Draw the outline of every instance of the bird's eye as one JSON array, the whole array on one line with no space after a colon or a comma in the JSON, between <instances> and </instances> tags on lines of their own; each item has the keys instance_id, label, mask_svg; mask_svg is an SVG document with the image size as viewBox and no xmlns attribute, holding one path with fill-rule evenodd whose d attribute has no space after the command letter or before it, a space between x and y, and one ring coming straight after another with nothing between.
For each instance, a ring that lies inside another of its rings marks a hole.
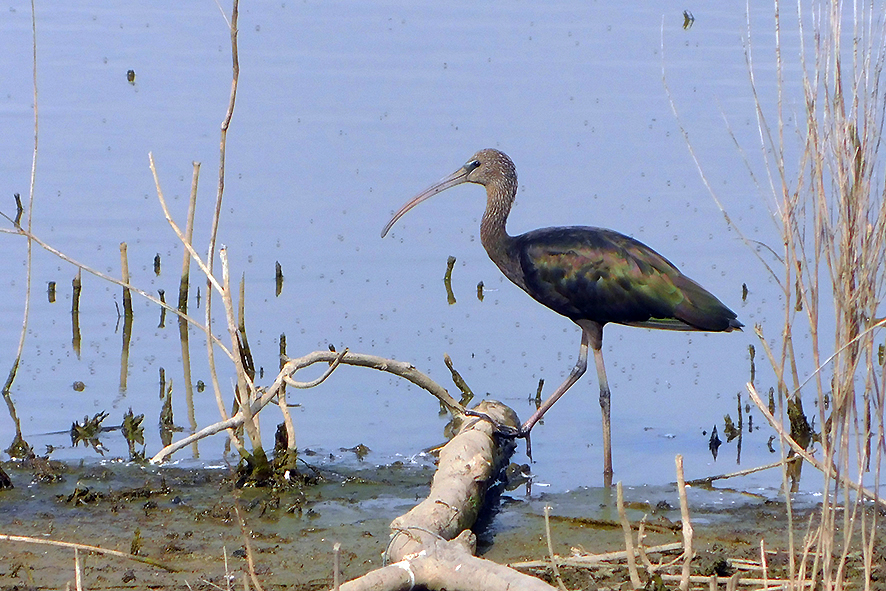
<instances>
[{"instance_id":1,"label":"bird's eye","mask_svg":"<svg viewBox=\"0 0 886 591\"><path fill-rule=\"evenodd\" d=\"M480 167L480 161L478 160L474 160L465 164L464 167L469 173L475 169Z\"/></svg>"}]
</instances>

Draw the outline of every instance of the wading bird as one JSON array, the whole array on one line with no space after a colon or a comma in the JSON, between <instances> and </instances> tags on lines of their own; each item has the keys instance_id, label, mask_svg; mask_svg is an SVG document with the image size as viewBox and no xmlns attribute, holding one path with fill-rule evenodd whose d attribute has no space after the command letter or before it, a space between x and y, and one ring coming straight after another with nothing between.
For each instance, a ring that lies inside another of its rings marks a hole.
<instances>
[{"instance_id":1,"label":"wading bird","mask_svg":"<svg viewBox=\"0 0 886 591\"><path fill-rule=\"evenodd\" d=\"M486 186L487 206L480 225L481 241L489 256L507 278L540 303L575 322L583 330L578 361L567 378L512 435L528 438L532 428L546 412L586 371L589 346L593 350L600 388L599 400L602 413L604 457L604 474L610 482L612 471L610 416L610 393L602 356L603 327L608 323L658 329L694 331L728 332L742 328L735 313L651 248L632 238L608 229L578 226L537 229L515 237L506 233L506 223L517 192L517 177L514 164L506 154L494 149L485 149L476 153L459 169L419 194L397 211L381 233L383 238L396 221L417 204L451 187L468 182Z\"/></svg>"}]
</instances>

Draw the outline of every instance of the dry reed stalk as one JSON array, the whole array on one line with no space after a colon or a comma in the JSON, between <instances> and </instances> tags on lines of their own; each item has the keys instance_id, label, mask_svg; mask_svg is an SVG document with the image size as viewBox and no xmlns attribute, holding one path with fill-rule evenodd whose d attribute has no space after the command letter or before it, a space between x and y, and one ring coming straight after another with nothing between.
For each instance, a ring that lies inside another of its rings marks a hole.
<instances>
[{"instance_id":1,"label":"dry reed stalk","mask_svg":"<svg viewBox=\"0 0 886 591\"><path fill-rule=\"evenodd\" d=\"M683 550L684 558L680 583L681 591L688 591L691 572L691 563L694 556L693 543L693 529L691 524L683 467L683 457L679 453L675 458L677 481L677 486L681 510L682 531L683 539Z\"/></svg>"},{"instance_id":2,"label":"dry reed stalk","mask_svg":"<svg viewBox=\"0 0 886 591\"><path fill-rule=\"evenodd\" d=\"M640 579L636 564L635 555L635 549L633 544L631 527L625 512L622 482L618 481L616 486L617 498L617 509L624 536L624 540L626 552L626 559L631 583L634 589L638 589L642 587L642 583Z\"/></svg>"},{"instance_id":3,"label":"dry reed stalk","mask_svg":"<svg viewBox=\"0 0 886 591\"><path fill-rule=\"evenodd\" d=\"M239 412L243 412L244 418L243 425L249 438L254 451L261 449L261 442L257 417L252 410L252 406L256 389L249 377L243 362L243 357L237 324L234 314L234 306L231 296L227 254L225 246L218 250L222 266L222 283L223 287L221 294L225 315L233 352L233 359L237 376L237 386L236 390Z\"/></svg>"},{"instance_id":4,"label":"dry reed stalk","mask_svg":"<svg viewBox=\"0 0 886 591\"><path fill-rule=\"evenodd\" d=\"M333 544L333 587L335 591L340 591L341 579L340 561L341 547L341 543L337 542Z\"/></svg>"},{"instance_id":5,"label":"dry reed stalk","mask_svg":"<svg viewBox=\"0 0 886 591\"><path fill-rule=\"evenodd\" d=\"M561 577L553 549L553 545L550 524L550 512L551 508L549 505L545 505L544 509L545 525L545 531L548 553L552 570L559 589L562 591L567 591Z\"/></svg>"},{"instance_id":6,"label":"dry reed stalk","mask_svg":"<svg viewBox=\"0 0 886 591\"><path fill-rule=\"evenodd\" d=\"M648 557L644 543L645 537L646 516L645 513L638 526L637 545L637 553L646 570L649 575L653 575L658 570L657 566L653 565Z\"/></svg>"},{"instance_id":7,"label":"dry reed stalk","mask_svg":"<svg viewBox=\"0 0 886 591\"><path fill-rule=\"evenodd\" d=\"M627 551L615 551L599 554L564 557L558 557L558 565L581 567L586 567L598 565L620 560L625 560L627 555ZM675 542L667 544L645 548L645 554L662 553L674 552L682 549L682 542ZM532 561L525 561L510 563L509 566L516 568L542 568L549 565L549 560L536 560Z\"/></svg>"},{"instance_id":8,"label":"dry reed stalk","mask_svg":"<svg viewBox=\"0 0 886 591\"><path fill-rule=\"evenodd\" d=\"M777 416L784 416L786 405L798 406L803 394L815 396L819 423L822 427L820 469L825 466L821 520L811 545L808 536L802 552L812 554L811 573L805 561L796 565L791 496L787 493L791 579L803 584L809 578L818 579L825 589L842 589L853 534L859 534L865 563L871 562L877 523L876 512L863 513L859 491L866 471L872 471L879 483L886 437L883 414L886 403L886 374L877 368L874 341L884 325L877 320L886 288L886 180L880 153L886 112L886 87L881 79L886 61L886 20L882 6L866 0L849 5L828 0L809 0L788 4L775 0L774 18L775 109L764 108L757 80L750 14L748 10L745 54L760 141L760 150L776 219L780 224L783 252L767 249L783 262L783 271L774 271L728 215L703 171L683 124L679 125L704 183L728 223L751 249L782 290L785 306L775 352L759 331L776 378L779 406ZM780 430L782 458L790 451L809 460L809 455ZM799 119L788 81L798 71L801 98ZM798 465L782 472L786 494L798 475ZM729 129L755 185L760 186L751 163ZM782 34L790 17L799 34L795 37ZM663 71L663 79L673 113L679 119ZM800 51L784 44L797 38ZM827 338L833 338L833 354L828 355ZM806 372L810 359L813 368L802 380L800 372ZM832 323L826 313L831 305L835 314ZM769 410L756 399L755 403L764 414Z\"/></svg>"},{"instance_id":9,"label":"dry reed stalk","mask_svg":"<svg viewBox=\"0 0 886 591\"><path fill-rule=\"evenodd\" d=\"M238 19L238 0L233 0L231 19L228 23L230 30L233 66L232 83L228 107L221 126L220 141L220 151L217 194L211 225L209 245L207 250L206 265L208 272L204 271L207 281L205 312L205 326L208 333L212 332L212 291L210 287L214 280L213 269L215 250L224 191L225 171L226 137L233 114L239 77L239 64L237 40L238 31L237 27ZM214 349L211 343L207 342L207 354L210 370L211 380L220 414L224 420L227 416L216 369L214 354ZM242 444L233 431L229 431L230 440L242 457L247 454Z\"/></svg>"},{"instance_id":10,"label":"dry reed stalk","mask_svg":"<svg viewBox=\"0 0 886 591\"><path fill-rule=\"evenodd\" d=\"M172 573L179 571L172 567L154 560L144 557L95 546L68 542L64 542L26 536L0 534L0 541L14 542L39 545L43 545L71 549L123 558L135 561L159 568Z\"/></svg>"},{"instance_id":11,"label":"dry reed stalk","mask_svg":"<svg viewBox=\"0 0 886 591\"><path fill-rule=\"evenodd\" d=\"M182 357L183 378L189 425L193 433L197 429L196 413L194 403L194 387L191 369L189 326L185 321L179 318L179 328ZM190 246L193 241L193 233L199 175L201 164L195 160L192 164L193 169L191 187L184 233L184 242ZM186 313L188 309L188 304L191 256L187 248L184 248L178 302L178 309ZM199 458L199 450L195 441L193 448L193 458Z\"/></svg>"},{"instance_id":12,"label":"dry reed stalk","mask_svg":"<svg viewBox=\"0 0 886 591\"><path fill-rule=\"evenodd\" d=\"M130 277L128 261L128 248L126 242L121 242L120 245L121 267L121 279L123 286L123 300L124 314L132 316L132 308L131 291L126 286L130 284Z\"/></svg>"},{"instance_id":13,"label":"dry reed stalk","mask_svg":"<svg viewBox=\"0 0 886 591\"><path fill-rule=\"evenodd\" d=\"M79 551L76 547L74 551L75 583L75 587L78 591L82 591L82 571L80 563Z\"/></svg>"},{"instance_id":14,"label":"dry reed stalk","mask_svg":"<svg viewBox=\"0 0 886 591\"><path fill-rule=\"evenodd\" d=\"M762 572L763 584L764 588L769 588L768 576L768 572L766 554L765 539L760 539L760 554L761 558L760 563L762 568Z\"/></svg>"},{"instance_id":15,"label":"dry reed stalk","mask_svg":"<svg viewBox=\"0 0 886 591\"><path fill-rule=\"evenodd\" d=\"M286 383L284 382L280 387L278 391L278 405L282 414L287 435L287 450L294 452L297 448L296 434L294 424L286 398ZM284 368L287 357L286 346L286 337L284 333L281 333L279 343L280 362L279 367L280 371Z\"/></svg>"},{"instance_id":16,"label":"dry reed stalk","mask_svg":"<svg viewBox=\"0 0 886 591\"><path fill-rule=\"evenodd\" d=\"M201 166L200 162L195 161L191 164L193 168L191 188L190 192L184 233L181 239L185 245L192 245L199 173ZM183 256L178 305L181 310L186 312L189 290L189 281L191 254L186 246Z\"/></svg>"},{"instance_id":17,"label":"dry reed stalk","mask_svg":"<svg viewBox=\"0 0 886 591\"><path fill-rule=\"evenodd\" d=\"M705 477L691 480L684 483L688 486L704 486L709 485L713 482L718 480L727 479L749 475L758 472L770 469L783 467L788 462L795 460L785 459L768 464L734 472Z\"/></svg>"}]
</instances>

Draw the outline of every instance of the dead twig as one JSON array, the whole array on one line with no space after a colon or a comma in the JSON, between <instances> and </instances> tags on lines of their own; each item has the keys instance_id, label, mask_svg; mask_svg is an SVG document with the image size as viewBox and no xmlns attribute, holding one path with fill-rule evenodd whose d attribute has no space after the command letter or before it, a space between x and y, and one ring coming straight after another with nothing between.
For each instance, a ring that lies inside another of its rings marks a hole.
<instances>
[{"instance_id":1,"label":"dead twig","mask_svg":"<svg viewBox=\"0 0 886 591\"><path fill-rule=\"evenodd\" d=\"M82 544L43 539L16 535L0 534L0 541L16 542L40 545L44 545L64 548L68 548L123 558L139 562L162 569L168 572L179 572L177 569L149 558L94 546Z\"/></svg>"},{"instance_id":2,"label":"dead twig","mask_svg":"<svg viewBox=\"0 0 886 591\"><path fill-rule=\"evenodd\" d=\"M436 397L456 416L463 416L465 412L463 407L449 395L447 391L425 374L418 370L411 364L371 355L354 353L345 350L341 352L323 351L316 351L305 356L287 361L272 385L262 392L260 396L251 403L248 413L252 416L277 397L284 383L288 383L296 372L316 363L329 363L351 365L375 369L397 375L421 387ZM234 429L243 424L247 414L242 409L235 415L209 426L162 449L151 460L152 464L162 462L172 454L195 441L228 429ZM306 382L293 382L296 387L305 387ZM334 367L330 366L324 373L329 373Z\"/></svg>"},{"instance_id":3,"label":"dead twig","mask_svg":"<svg viewBox=\"0 0 886 591\"><path fill-rule=\"evenodd\" d=\"M691 524L683 468L683 456L678 454L675 459L677 476L677 485L681 509L682 530L683 536L684 559L680 584L681 591L688 591L690 581L691 569L691 563L694 556L693 545L693 529Z\"/></svg>"},{"instance_id":4,"label":"dead twig","mask_svg":"<svg viewBox=\"0 0 886 591\"><path fill-rule=\"evenodd\" d=\"M606 564L615 561L625 560L627 556L627 551L616 551L607 553L564 557L557 557L558 566L562 566L585 567ZM682 542L675 542L667 544L645 548L645 554L669 553L678 551L682 549ZM541 568L546 567L550 564L549 560L536 560L532 561L523 561L508 564L514 568Z\"/></svg>"},{"instance_id":5,"label":"dead twig","mask_svg":"<svg viewBox=\"0 0 886 591\"><path fill-rule=\"evenodd\" d=\"M634 589L638 589L642 587L642 583L640 579L636 564L635 555L635 550L632 537L632 530L625 511L622 482L620 481L616 484L617 498L617 508L624 535L627 565L632 585Z\"/></svg>"},{"instance_id":6,"label":"dead twig","mask_svg":"<svg viewBox=\"0 0 886 591\"><path fill-rule=\"evenodd\" d=\"M566 591L566 588L562 580L557 563L555 559L555 555L553 550L553 546L550 525L550 512L551 508L549 505L545 505L544 509L545 523L545 531L550 563L556 582L561 591Z\"/></svg>"},{"instance_id":7,"label":"dead twig","mask_svg":"<svg viewBox=\"0 0 886 591\"><path fill-rule=\"evenodd\" d=\"M729 473L711 476L691 480L684 482L688 486L704 486L709 485L715 481L749 475L758 472L781 467L788 463L800 460L797 457L785 459L765 465Z\"/></svg>"}]
</instances>

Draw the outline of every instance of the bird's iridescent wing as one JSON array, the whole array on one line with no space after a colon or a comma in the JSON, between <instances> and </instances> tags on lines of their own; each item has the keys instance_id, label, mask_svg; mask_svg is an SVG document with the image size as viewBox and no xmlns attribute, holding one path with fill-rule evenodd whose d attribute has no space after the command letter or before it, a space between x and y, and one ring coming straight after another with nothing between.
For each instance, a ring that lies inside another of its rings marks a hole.
<instances>
[{"instance_id":1,"label":"bird's iridescent wing","mask_svg":"<svg viewBox=\"0 0 886 591\"><path fill-rule=\"evenodd\" d=\"M712 295L682 273L666 259L644 244L614 231L587 227L564 227L539 230L517 237L517 246L527 291L537 300L558 312L575 320L588 319L604 324L610 322L664 329L726 331L740 327L735 314Z\"/></svg>"}]
</instances>

